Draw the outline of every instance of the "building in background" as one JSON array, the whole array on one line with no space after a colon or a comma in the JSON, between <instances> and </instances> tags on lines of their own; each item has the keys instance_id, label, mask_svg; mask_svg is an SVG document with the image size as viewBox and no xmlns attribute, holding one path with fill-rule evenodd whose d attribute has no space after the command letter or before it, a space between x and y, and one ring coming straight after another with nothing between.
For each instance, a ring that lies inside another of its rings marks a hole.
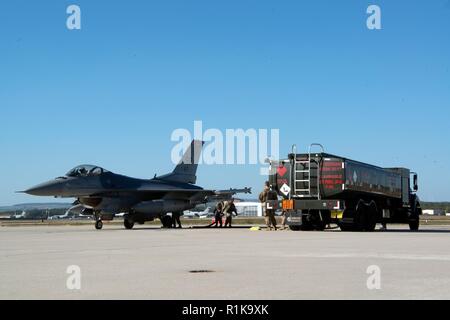
<instances>
[{"instance_id":1,"label":"building in background","mask_svg":"<svg viewBox=\"0 0 450 320\"><path fill-rule=\"evenodd\" d=\"M239 216L262 217L263 215L262 204L259 202L236 202L235 205Z\"/></svg>"},{"instance_id":2,"label":"building in background","mask_svg":"<svg viewBox=\"0 0 450 320\"><path fill-rule=\"evenodd\" d=\"M441 216L445 215L445 211L442 209L426 209L421 212L425 215Z\"/></svg>"}]
</instances>

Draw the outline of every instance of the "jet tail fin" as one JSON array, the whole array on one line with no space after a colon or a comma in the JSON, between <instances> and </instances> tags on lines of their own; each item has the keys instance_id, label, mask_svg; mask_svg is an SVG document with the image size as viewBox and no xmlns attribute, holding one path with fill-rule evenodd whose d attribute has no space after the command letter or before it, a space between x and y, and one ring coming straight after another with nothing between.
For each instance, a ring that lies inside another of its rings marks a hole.
<instances>
[{"instance_id":1,"label":"jet tail fin","mask_svg":"<svg viewBox=\"0 0 450 320\"><path fill-rule=\"evenodd\" d=\"M183 156L179 163L174 169L172 173L159 177L158 179L170 181L175 182L188 183L195 184L197 179L196 174L199 160L201 152L204 142L199 140L193 140Z\"/></svg>"}]
</instances>

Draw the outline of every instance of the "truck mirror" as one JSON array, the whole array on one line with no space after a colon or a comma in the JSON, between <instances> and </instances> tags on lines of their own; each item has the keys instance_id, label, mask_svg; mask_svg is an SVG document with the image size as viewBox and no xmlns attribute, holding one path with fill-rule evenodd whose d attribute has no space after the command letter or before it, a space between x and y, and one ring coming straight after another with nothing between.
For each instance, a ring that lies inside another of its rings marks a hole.
<instances>
[{"instance_id":1,"label":"truck mirror","mask_svg":"<svg viewBox=\"0 0 450 320\"><path fill-rule=\"evenodd\" d=\"M414 174L413 179L414 191L418 191L418 175L416 174Z\"/></svg>"}]
</instances>

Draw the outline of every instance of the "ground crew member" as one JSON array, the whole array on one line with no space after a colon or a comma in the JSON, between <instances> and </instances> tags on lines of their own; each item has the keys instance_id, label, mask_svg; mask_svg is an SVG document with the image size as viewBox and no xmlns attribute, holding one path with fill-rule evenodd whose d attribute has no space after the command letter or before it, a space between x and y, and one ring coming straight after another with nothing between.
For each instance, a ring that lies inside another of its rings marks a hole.
<instances>
[{"instance_id":1,"label":"ground crew member","mask_svg":"<svg viewBox=\"0 0 450 320\"><path fill-rule=\"evenodd\" d=\"M270 183L267 181L266 181L262 192L259 195L259 199L261 203L263 211L263 213L266 225L269 226L270 222L268 216L266 215L267 205L267 197L270 190Z\"/></svg>"},{"instance_id":2,"label":"ground crew member","mask_svg":"<svg viewBox=\"0 0 450 320\"><path fill-rule=\"evenodd\" d=\"M268 201L274 200L278 200L278 195L276 191L272 190L272 188L271 187L269 191L267 194L266 205L266 209L267 225L270 231L271 230L277 230L277 225L275 217L275 209L268 209Z\"/></svg>"},{"instance_id":3,"label":"ground crew member","mask_svg":"<svg viewBox=\"0 0 450 320\"><path fill-rule=\"evenodd\" d=\"M208 226L208 227L212 227L214 224L214 227L218 227L218 224L220 224L221 229L222 227L223 207L223 203L221 202L219 202L214 210L214 222L209 225Z\"/></svg>"},{"instance_id":4,"label":"ground crew member","mask_svg":"<svg viewBox=\"0 0 450 320\"><path fill-rule=\"evenodd\" d=\"M225 227L232 227L232 220L233 212L236 216L238 215L237 210L234 204L234 200L232 197L232 199L224 203L223 212L225 215L226 216Z\"/></svg>"},{"instance_id":5,"label":"ground crew member","mask_svg":"<svg viewBox=\"0 0 450 320\"><path fill-rule=\"evenodd\" d=\"M284 210L283 209L281 216L281 225L280 230L285 230L286 228L286 216L287 212Z\"/></svg>"},{"instance_id":6,"label":"ground crew member","mask_svg":"<svg viewBox=\"0 0 450 320\"><path fill-rule=\"evenodd\" d=\"M181 221L180 222L180 217L181 213L179 212L173 212L172 215L172 227L175 228L176 228L176 224L178 224L178 228L182 228Z\"/></svg>"}]
</instances>

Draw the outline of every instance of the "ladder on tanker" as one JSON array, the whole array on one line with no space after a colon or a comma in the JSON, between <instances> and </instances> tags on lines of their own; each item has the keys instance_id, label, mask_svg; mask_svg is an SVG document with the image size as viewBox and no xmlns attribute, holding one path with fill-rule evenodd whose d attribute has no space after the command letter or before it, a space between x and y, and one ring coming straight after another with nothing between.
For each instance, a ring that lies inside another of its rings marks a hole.
<instances>
[{"instance_id":1,"label":"ladder on tanker","mask_svg":"<svg viewBox=\"0 0 450 320\"><path fill-rule=\"evenodd\" d=\"M296 151L296 145L292 145L292 153L294 157L293 161L294 187L294 194L296 197L307 198L316 198L320 200L320 171L319 164L314 168L311 166L312 162L311 151L312 147L317 146L321 148L322 153L324 153L324 149L322 145L317 143L309 145L308 155L308 159L298 159ZM312 187L312 178L317 178L317 183L315 188ZM317 172L317 176L313 176L311 175L313 169ZM316 191L313 194L313 189Z\"/></svg>"}]
</instances>

